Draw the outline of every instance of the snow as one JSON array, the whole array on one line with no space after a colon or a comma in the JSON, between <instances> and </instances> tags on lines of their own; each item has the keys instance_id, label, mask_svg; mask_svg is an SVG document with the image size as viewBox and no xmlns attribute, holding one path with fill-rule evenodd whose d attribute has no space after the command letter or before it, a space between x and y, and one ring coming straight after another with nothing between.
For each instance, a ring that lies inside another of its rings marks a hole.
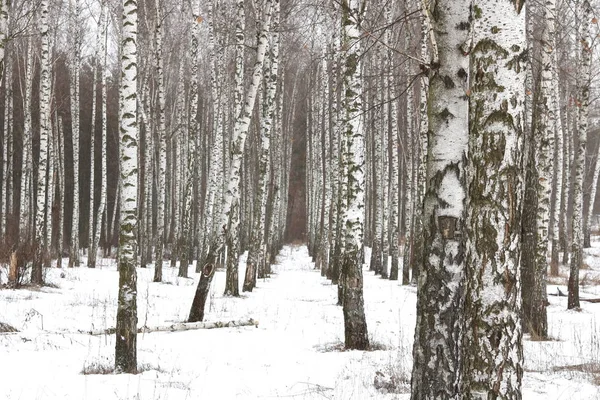
<instances>
[{"instance_id":1,"label":"snow","mask_svg":"<svg viewBox=\"0 0 600 400\"><path fill-rule=\"evenodd\" d=\"M374 351L343 351L343 320L341 307L337 306L337 287L332 285L315 270L304 246L287 246L280 252L271 278L259 280L257 289L238 298L224 297L225 272L219 269L215 274L207 307L207 321L226 321L253 318L259 322L259 326L139 334L138 339L138 365L145 371L137 375L83 375L82 369L111 368L114 362L114 336L91 336L77 331L114 327L116 313L118 277L115 260L101 259L97 268L51 269L46 271L46 280L56 286L37 289L0 290L0 320L18 328L22 332L0 335L0 399L8 399L275 399L408 399L416 305L416 288L381 279L364 269L365 311ZM542 342L525 340L525 369L523 399L597 399L600 391L594 384L594 368L600 373L600 304L582 302L582 312L566 311L566 297L549 296L549 333L553 340ZM185 320L199 276L190 265L190 278L177 278L177 271L164 265L165 283L152 283L153 268L138 269L138 317L140 326L166 325ZM600 274L600 241L585 253L589 285L582 285L582 298L595 297L600 290L593 282ZM563 266L560 278L548 286L549 293L566 292L567 269ZM390 380L390 374L400 382L398 393L385 393L375 388ZM240 260L240 276L244 277L245 259ZM587 364L587 373L571 366ZM6 272L4 265L0 270L2 277Z\"/></svg>"}]
</instances>

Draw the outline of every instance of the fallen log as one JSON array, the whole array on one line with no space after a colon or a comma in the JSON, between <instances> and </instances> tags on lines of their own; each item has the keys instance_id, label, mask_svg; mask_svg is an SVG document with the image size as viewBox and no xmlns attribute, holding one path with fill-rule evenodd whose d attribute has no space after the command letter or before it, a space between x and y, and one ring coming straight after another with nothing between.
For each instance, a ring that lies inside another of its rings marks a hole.
<instances>
[{"instance_id":1,"label":"fallen log","mask_svg":"<svg viewBox=\"0 0 600 400\"><path fill-rule=\"evenodd\" d=\"M232 321L223 321L201 322L188 323L186 322L177 323L170 325L158 326L150 327L146 326L138 328L138 333L167 332L185 331L190 330L205 329L225 328L247 326L258 326L258 321L251 318L246 320ZM77 331L80 333L92 335L108 335L113 334L116 332L115 328L108 328L106 329L82 330Z\"/></svg>"},{"instance_id":2,"label":"fallen log","mask_svg":"<svg viewBox=\"0 0 600 400\"><path fill-rule=\"evenodd\" d=\"M588 302L593 303L600 303L600 298L580 298L580 301Z\"/></svg>"}]
</instances>

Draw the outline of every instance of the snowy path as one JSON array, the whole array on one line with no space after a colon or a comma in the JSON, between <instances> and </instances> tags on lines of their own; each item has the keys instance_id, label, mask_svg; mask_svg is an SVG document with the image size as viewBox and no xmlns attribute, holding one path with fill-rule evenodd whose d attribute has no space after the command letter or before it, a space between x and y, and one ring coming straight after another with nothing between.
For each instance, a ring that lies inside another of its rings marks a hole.
<instances>
[{"instance_id":1,"label":"snowy path","mask_svg":"<svg viewBox=\"0 0 600 400\"><path fill-rule=\"evenodd\" d=\"M105 260L97 270L83 268L48 271L48 279L58 287L38 290L0 290L0 319L22 330L19 334L0 335L0 399L136 400L227 399L292 399L321 400L408 399L407 388L411 367L412 338L414 329L416 289L378 278L365 270L365 308L371 342L383 350L367 352L339 351L343 342L343 322L341 308L337 306L337 290L314 269L304 246L286 246L278 257L271 278L259 281L255 292L243 294L241 298L223 297L225 271L217 271L211 290L206 319L210 321L252 318L259 320L259 326L138 335L138 364L146 371L137 375L82 375L82 368L110 367L113 363L114 341L113 336L99 337L69 333L79 329L106 328L114 325L118 276L113 261ZM525 400L600 399L598 388L590 383L590 374L569 371L553 372L555 366L594 362L600 366L600 323L596 322L600 304L585 304L582 313L565 312L564 298L551 297L549 310L550 334L559 340L548 342L525 341L526 369L523 394ZM159 325L185 320L198 276L190 266L190 279L176 278L177 270L165 268L165 284L152 284L153 268L138 269L138 305L139 325ZM373 381L377 371L396 376L400 382L400 393L384 394L374 388ZM600 268L597 258L587 260L594 272ZM245 263L242 257L240 277L244 277Z\"/></svg>"},{"instance_id":2,"label":"snowy path","mask_svg":"<svg viewBox=\"0 0 600 400\"><path fill-rule=\"evenodd\" d=\"M66 278L60 278L57 270L51 270L51 280L56 281L61 289L44 289L40 292L18 291L1 291L7 308L0 313L0 318L25 331L21 334L0 337L0 376L12 378L0 383L0 398L17 399L265 399L282 397L296 399L345 399L398 398L380 395L372 386L375 370L392 363L396 356L387 351L365 352L339 352L343 342L343 324L341 308L337 306L337 289L313 269L305 247L285 247L279 257L271 278L259 281L256 290L239 298L223 298L224 272L218 271L212 286L207 320L225 320L251 317L259 321L259 326L171 333L153 333L138 336L138 363L151 369L136 376L81 375L82 366L112 365L114 340L111 336L98 338L81 335L48 335L41 331L41 323L35 315L26 322L24 316L34 310L44 315L44 330L73 332L78 329L105 328L114 324L116 289L115 265L106 265L99 270L78 269L65 271ZM192 280L168 276L177 272L169 270L166 279L171 285L150 283L153 269L139 270L139 324L155 325L185 318L195 285ZM398 304L405 304L407 310L415 307L409 288L402 299L395 297L397 284L372 277L366 283L377 296L366 305L370 333L377 343L397 348L399 320ZM240 262L240 277L244 276L244 262Z\"/></svg>"}]
</instances>

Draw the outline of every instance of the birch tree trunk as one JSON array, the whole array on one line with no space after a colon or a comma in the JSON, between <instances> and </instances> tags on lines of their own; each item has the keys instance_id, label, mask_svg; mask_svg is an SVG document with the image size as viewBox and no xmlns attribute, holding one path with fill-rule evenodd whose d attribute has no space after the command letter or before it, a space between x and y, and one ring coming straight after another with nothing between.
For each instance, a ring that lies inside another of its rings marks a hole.
<instances>
[{"instance_id":1,"label":"birch tree trunk","mask_svg":"<svg viewBox=\"0 0 600 400\"><path fill-rule=\"evenodd\" d=\"M158 150L157 189L157 227L154 266L155 264L153 282L162 282L162 275L165 233L165 199L166 195L165 191L166 171L166 129L165 106L165 88L163 52L163 37L164 33L162 9L161 3L156 1L156 24L155 28L156 42L156 70L158 81ZM197 62L197 56L198 40L197 35L198 29L195 17L192 28L192 41L191 45L192 59L195 65ZM197 16L197 10L194 10L195 15Z\"/></svg>"},{"instance_id":2,"label":"birch tree trunk","mask_svg":"<svg viewBox=\"0 0 600 400\"><path fill-rule=\"evenodd\" d=\"M27 245L31 243L33 233L31 221L33 217L32 203L33 183L33 168L32 117L31 102L33 82L34 56L31 51L31 38L28 38L26 48L27 57L25 75L25 93L23 97L23 108L25 111L22 144L23 152L21 170L20 193L20 201L18 207L19 238L20 248L22 252ZM14 285L18 284L20 279L21 268L17 267L16 271L9 275L9 284ZM24 265L28 260L26 254L22 254L18 255L18 266Z\"/></svg>"},{"instance_id":3,"label":"birch tree trunk","mask_svg":"<svg viewBox=\"0 0 600 400\"><path fill-rule=\"evenodd\" d=\"M56 268L62 268L63 248L63 238L65 202L65 186L64 149L64 126L61 117L58 116L58 111L55 115L56 135L55 147L56 151L55 163L57 171L57 183L59 194L59 204L60 202L57 221L58 228L57 243L57 257Z\"/></svg>"},{"instance_id":4,"label":"birch tree trunk","mask_svg":"<svg viewBox=\"0 0 600 400\"><path fill-rule=\"evenodd\" d=\"M32 284L43 284L43 264L48 255L47 230L50 224L49 222L50 211L47 207L48 203L48 194L47 177L49 166L49 160L48 153L50 145L49 138L51 130L50 123L50 63L49 30L48 18L49 8L48 0L43 0L41 3L40 14L40 30L42 42L40 65L40 132L37 180L36 207L35 238L35 258L32 266L31 277Z\"/></svg>"},{"instance_id":5,"label":"birch tree trunk","mask_svg":"<svg viewBox=\"0 0 600 400\"><path fill-rule=\"evenodd\" d=\"M96 145L95 141L97 98L97 79L99 64L97 61L98 51L100 47L100 28L97 33L96 54L93 70L94 69L92 84L92 101L91 118L90 141L90 184L89 197L88 240L87 244L88 260L88 267L91 267L90 260L90 252L93 246L94 221L95 219L95 150Z\"/></svg>"},{"instance_id":6,"label":"birch tree trunk","mask_svg":"<svg viewBox=\"0 0 600 400\"><path fill-rule=\"evenodd\" d=\"M71 226L70 250L68 268L78 267L80 263L79 254L80 214L80 204L79 155L80 151L79 147L80 133L80 81L81 59L81 29L79 28L80 0L75 0L75 8L70 5L73 13L71 16L73 47L70 62L70 78L71 125L73 152L73 204Z\"/></svg>"},{"instance_id":7,"label":"birch tree trunk","mask_svg":"<svg viewBox=\"0 0 600 400\"><path fill-rule=\"evenodd\" d=\"M553 91L552 102L552 107L555 118L553 128L555 137L553 195L554 211L551 222L552 226L551 245L550 276L558 276L559 272L559 246L561 213L563 212L563 187L562 183L563 179L564 161L564 149L565 149L560 108L560 94L558 74L558 51L553 51L552 68L552 81L551 86ZM557 41L555 33L552 45L557 49ZM557 9L554 9L555 14Z\"/></svg>"},{"instance_id":8,"label":"birch tree trunk","mask_svg":"<svg viewBox=\"0 0 600 400\"><path fill-rule=\"evenodd\" d=\"M362 96L362 84L360 32L364 11L365 3L358 0L343 0L341 4L342 12L342 42L344 70L343 75L343 86L346 99L345 103L344 132L346 147L343 154L345 167L348 174L345 184L347 188L343 210L345 244L341 258L344 326L345 330L345 348L350 349L366 350L369 346L366 320L364 310L362 265L363 261L361 257L363 245L365 210L365 190L364 186L365 166L365 147Z\"/></svg>"},{"instance_id":9,"label":"birch tree trunk","mask_svg":"<svg viewBox=\"0 0 600 400\"><path fill-rule=\"evenodd\" d=\"M424 229L425 219L423 213L423 205L426 188L426 173L428 142L429 121L428 116L428 96L429 86L428 77L424 75L420 78L419 93L419 129L417 134L415 134L415 149L418 149L418 157L415 157L415 177L414 234L412 256L414 266L411 281L416 283L418 279L418 273L424 262ZM421 19L421 50L420 55L423 60L428 59L427 39L429 26L429 19L424 16Z\"/></svg>"},{"instance_id":10,"label":"birch tree trunk","mask_svg":"<svg viewBox=\"0 0 600 400\"><path fill-rule=\"evenodd\" d=\"M8 42L9 32L9 15L11 4L10 0L1 0L0 3L0 82L4 76L5 70L5 61L6 47Z\"/></svg>"},{"instance_id":11,"label":"birch tree trunk","mask_svg":"<svg viewBox=\"0 0 600 400\"><path fill-rule=\"evenodd\" d=\"M11 50L6 57L6 71L4 75L5 101L3 135L3 158L4 162L3 167L2 200L2 219L0 222L0 239L12 245L17 239L9 239L7 234L11 228L8 223L8 216L13 213L13 165L13 80L12 82L13 55Z\"/></svg>"},{"instance_id":12,"label":"birch tree trunk","mask_svg":"<svg viewBox=\"0 0 600 400\"><path fill-rule=\"evenodd\" d=\"M225 295L239 296L238 267L239 238L237 228L239 221L239 212L240 200L239 195L232 204L232 208L229 212L229 222L228 234L226 238L227 250L226 282L225 289ZM236 39L235 84L234 101L234 118L239 118L242 111L244 96L244 65L245 43L245 17L244 0L237 0L236 3L237 14L236 19L236 29L235 33ZM243 152L243 146L232 151ZM232 142L233 146L237 144L234 139ZM239 135L236 131L233 136ZM241 159L240 161L240 170L241 168Z\"/></svg>"},{"instance_id":13,"label":"birch tree trunk","mask_svg":"<svg viewBox=\"0 0 600 400\"><path fill-rule=\"evenodd\" d=\"M100 16L105 18L101 23L104 39L98 53L104 57L100 67L101 80L100 81L101 98L100 111L102 120L101 131L101 160L100 193L99 204L96 216L96 223L94 228L94 232L91 249L88 255L88 265L94 269L96 266L97 256L101 232L103 216L105 213L107 193L107 161L106 157L107 133L107 99L106 76L108 72L107 67L107 51L106 47L108 23L108 13L102 11Z\"/></svg>"},{"instance_id":14,"label":"birch tree trunk","mask_svg":"<svg viewBox=\"0 0 600 400\"><path fill-rule=\"evenodd\" d=\"M583 190L587 141L589 97L591 73L592 41L590 34L590 26L592 19L592 8L589 0L582 0L579 6L579 21L581 25L578 38L582 76L578 79L577 96L577 123L578 145L575 159L573 189L572 246L570 270L568 285L568 309L579 308L579 271L583 262Z\"/></svg>"},{"instance_id":15,"label":"birch tree trunk","mask_svg":"<svg viewBox=\"0 0 600 400\"><path fill-rule=\"evenodd\" d=\"M432 58L429 82L429 130L427 170L423 215L424 227L424 250L423 265L418 276L417 299L417 319L413 352L412 399L453 399L460 393L462 362L463 319L465 274L463 233L465 228L465 216L464 201L467 193L464 161L468 145L468 99L466 95L468 81L469 59L466 53L462 50L468 41L469 1L446 0L427 10L427 14L431 16L434 44L438 54Z\"/></svg>"},{"instance_id":16,"label":"birch tree trunk","mask_svg":"<svg viewBox=\"0 0 600 400\"><path fill-rule=\"evenodd\" d=\"M399 150L400 146L399 142L398 111L398 103L396 91L396 83L395 74L392 73L394 60L392 50L388 48L387 53L388 70L389 70L387 87L390 104L390 115L389 128L391 150L390 181L390 219L389 223L390 227L390 252L391 260L389 280L398 280L399 270L399 230L400 226L399 209L399 194L400 190L399 185ZM388 10L388 22L392 23L391 5ZM388 43L391 43L391 29L388 39Z\"/></svg>"},{"instance_id":17,"label":"birch tree trunk","mask_svg":"<svg viewBox=\"0 0 600 400\"><path fill-rule=\"evenodd\" d=\"M123 0L123 17L121 51L121 99L119 112L120 116L120 165L121 179L120 202L120 226L118 259L119 281L118 305L116 326L115 369L117 373L137 373L137 305L136 246L138 179L138 140L137 111L137 35L138 15L137 0Z\"/></svg>"},{"instance_id":18,"label":"birch tree trunk","mask_svg":"<svg viewBox=\"0 0 600 400\"><path fill-rule=\"evenodd\" d=\"M11 163L12 159L9 147L11 134L9 128L12 118L11 112L12 82L12 64L10 61L10 56L6 58L7 39L9 32L9 7L8 0L0 0L0 82L4 78L5 101L4 106L3 154L2 163L2 181L0 181L0 242L4 242L6 239L7 218L9 213L9 207L11 191ZM5 64L8 64L8 73L5 73Z\"/></svg>"},{"instance_id":19,"label":"birch tree trunk","mask_svg":"<svg viewBox=\"0 0 600 400\"><path fill-rule=\"evenodd\" d=\"M583 248L591 248L591 230L593 215L594 205L597 192L597 186L599 181L600 173L600 146L599 150L596 155L596 160L593 171L588 208L587 211L586 216L584 219L584 235Z\"/></svg>"},{"instance_id":20,"label":"birch tree trunk","mask_svg":"<svg viewBox=\"0 0 600 400\"><path fill-rule=\"evenodd\" d=\"M575 169L574 139L575 133L574 131L575 119L578 110L573 101L570 100L566 115L566 128L564 132L565 157L563 171L562 187L563 196L561 218L560 224L562 235L561 246L563 251L562 264L569 264L569 257L572 240L572 232L569 236L569 219L568 215L569 203L574 203L574 178L571 171Z\"/></svg>"},{"instance_id":21,"label":"birch tree trunk","mask_svg":"<svg viewBox=\"0 0 600 400\"><path fill-rule=\"evenodd\" d=\"M522 2L509 0L477 1L473 4L474 20L473 46L471 52L470 111L469 145L467 171L466 264L465 342L464 349L465 368L461 371L463 395L471 399L522 399L521 386L523 371L522 327L521 318L520 245L521 237L520 213L523 196L523 120L527 48L525 26L525 11Z\"/></svg>"},{"instance_id":22,"label":"birch tree trunk","mask_svg":"<svg viewBox=\"0 0 600 400\"><path fill-rule=\"evenodd\" d=\"M553 80L554 22L555 0L547 0L543 9L544 24L542 36L541 69L537 93L534 97L532 135L527 142L532 143L527 171L528 176L526 185L525 204L523 210L523 224L522 269L523 285L529 289L523 292L524 327L535 337L543 339L547 337L546 291L547 277L547 262L550 216L550 205L552 190L552 154L554 147L554 110L552 106L554 91L551 85ZM528 223L527 219L532 219L532 223Z\"/></svg>"}]
</instances>

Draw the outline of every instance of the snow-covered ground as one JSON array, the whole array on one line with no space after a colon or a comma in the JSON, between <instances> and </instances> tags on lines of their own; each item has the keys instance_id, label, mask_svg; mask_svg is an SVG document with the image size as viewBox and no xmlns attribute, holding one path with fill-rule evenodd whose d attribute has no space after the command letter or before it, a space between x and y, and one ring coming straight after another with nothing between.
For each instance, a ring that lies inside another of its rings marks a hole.
<instances>
[{"instance_id":1,"label":"snow-covered ground","mask_svg":"<svg viewBox=\"0 0 600 400\"><path fill-rule=\"evenodd\" d=\"M92 336L77 331L113 327L115 322L118 274L113 260L102 260L98 268L54 269L47 270L47 280L55 286L38 289L0 290L0 321L11 324L22 332L0 335L0 399L46 400L55 399L162 399L358 399L407 399L412 359L411 353L415 320L416 289L376 277L365 270L365 305L369 332L375 351L343 351L343 322L341 308L337 306L337 289L315 271L304 246L288 246L281 251L271 278L259 281L257 289L238 298L223 297L225 273L216 271L206 317L207 321L226 321L253 318L259 322L259 326L142 334L138 335L138 363L144 372L137 375L85 374L81 371L109 369L113 365L114 335ZM553 341L535 342L525 338L526 359L523 398L527 400L566 399L600 399L600 308L600 304L583 302L581 312L566 312L566 297L549 296L549 330ZM165 283L152 283L153 269L138 269L138 314L140 326L166 325L186 319L198 276L190 266L190 279L177 278L177 271L165 265ZM582 298L600 297L600 242L595 242L585 260L590 268L582 271ZM374 386L375 376L394 379L396 391L386 394ZM562 276L547 288L554 294L558 285L565 294L567 269L562 269ZM242 257L240 277L244 276L245 263Z\"/></svg>"}]
</instances>

